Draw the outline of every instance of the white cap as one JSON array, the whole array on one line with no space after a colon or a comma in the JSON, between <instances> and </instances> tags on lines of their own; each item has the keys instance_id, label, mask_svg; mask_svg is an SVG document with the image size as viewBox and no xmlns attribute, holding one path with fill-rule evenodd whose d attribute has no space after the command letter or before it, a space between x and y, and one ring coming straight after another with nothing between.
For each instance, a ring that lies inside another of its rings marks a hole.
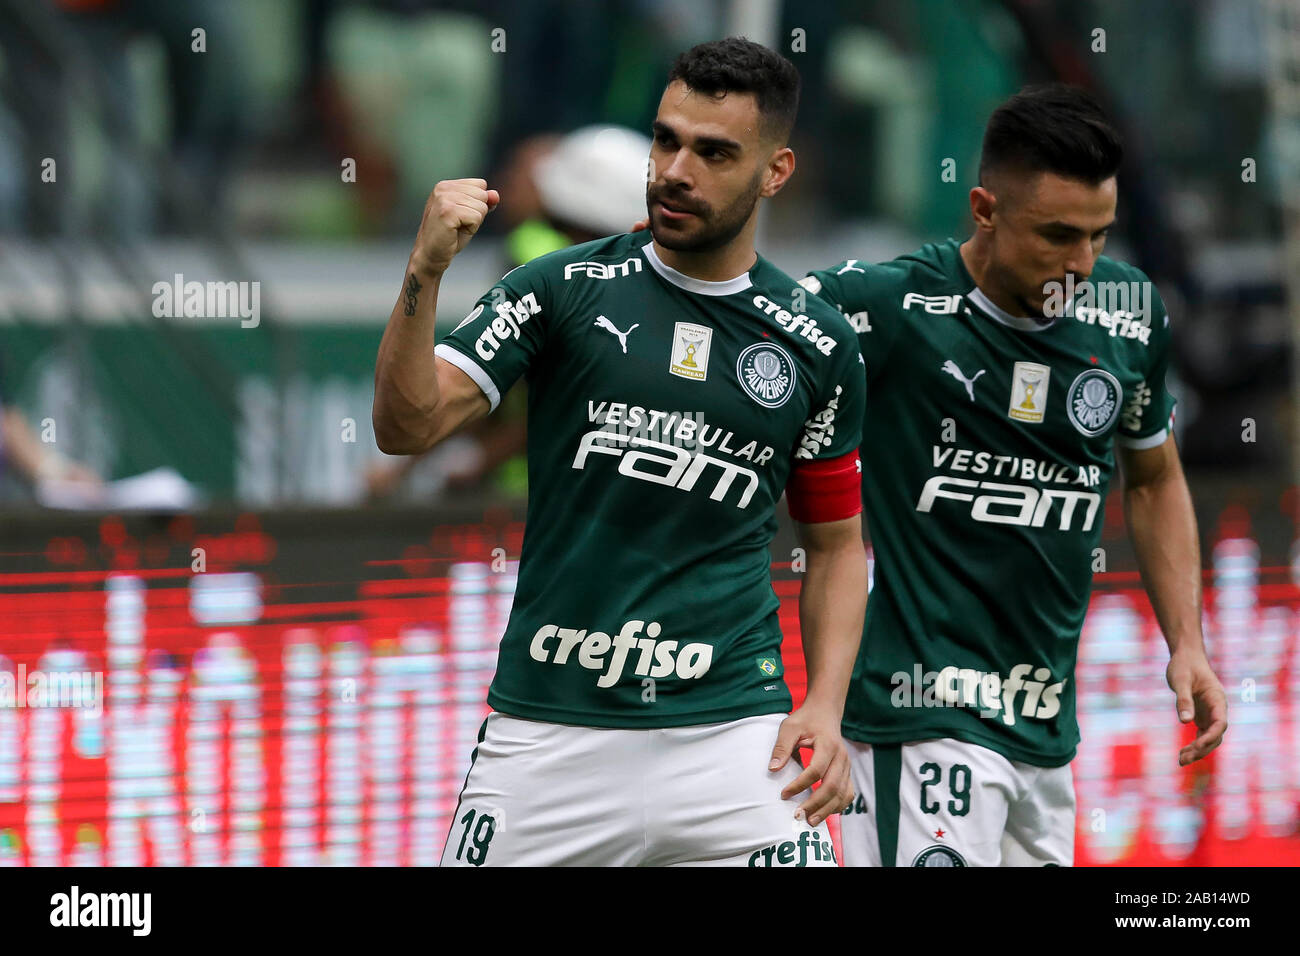
<instances>
[{"instance_id":1,"label":"white cap","mask_svg":"<svg viewBox=\"0 0 1300 956\"><path fill-rule=\"evenodd\" d=\"M645 197L647 170L651 142L648 137L627 128L614 126L589 126L566 135L553 150L536 164L533 175L543 206L548 214L563 222L603 236L627 232L635 222L647 217Z\"/></svg>"}]
</instances>

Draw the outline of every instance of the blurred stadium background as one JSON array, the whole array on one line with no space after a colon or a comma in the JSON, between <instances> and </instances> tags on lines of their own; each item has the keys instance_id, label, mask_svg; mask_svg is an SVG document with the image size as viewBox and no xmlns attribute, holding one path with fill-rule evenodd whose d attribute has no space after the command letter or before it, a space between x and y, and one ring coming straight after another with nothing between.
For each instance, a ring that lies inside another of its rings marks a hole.
<instances>
[{"instance_id":1,"label":"blurred stadium background","mask_svg":"<svg viewBox=\"0 0 1300 956\"><path fill-rule=\"evenodd\" d=\"M439 178L485 176L504 202L444 281L439 316L453 325L509 266L587 235L630 226L610 164L626 134L560 138L596 123L647 132L673 54L697 42L739 32L783 51L800 67L805 88L794 142L799 172L764 221L760 251L793 275L849 257L884 260L968 228L966 199L989 110L1025 83L1058 79L1089 86L1113 112L1128 137L1117 233L1106 251L1141 266L1157 282L1175 321L1177 426L1204 537L1208 646L1231 700L1228 741L1209 761L1178 769L1179 728L1163 678L1165 649L1136 575L1117 500L1108 508L1104 559L1080 654L1077 861L1090 864L1300 864L1300 522L1294 333L1300 320L1300 3L1295 0L823 0L462 0L0 0L0 704L0 864L431 864L437 861L479 722L513 588L526 495L519 396L483 428L416 462L386 458L375 448L370 422L374 357L427 192ZM21 673L102 673L104 708L25 708L12 692ZM794 540L785 522L772 550L793 691L801 695ZM168 297L187 282L239 283L247 310L186 309ZM565 148L584 191L546 164Z\"/></svg>"}]
</instances>

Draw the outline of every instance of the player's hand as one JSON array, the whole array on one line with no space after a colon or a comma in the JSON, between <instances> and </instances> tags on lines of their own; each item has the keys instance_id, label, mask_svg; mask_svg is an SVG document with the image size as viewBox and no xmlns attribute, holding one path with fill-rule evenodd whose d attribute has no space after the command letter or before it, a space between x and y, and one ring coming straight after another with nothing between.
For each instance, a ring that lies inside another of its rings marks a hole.
<instances>
[{"instance_id":1,"label":"player's hand","mask_svg":"<svg viewBox=\"0 0 1300 956\"><path fill-rule=\"evenodd\" d=\"M500 198L496 190L487 188L486 181L481 179L442 180L435 186L427 200L411 257L414 268L429 276L440 276L449 265L453 257L463 249L481 226L487 214L498 205Z\"/></svg>"},{"instance_id":2,"label":"player's hand","mask_svg":"<svg viewBox=\"0 0 1300 956\"><path fill-rule=\"evenodd\" d=\"M804 818L810 826L815 826L853 801L855 794L852 785L848 752L840 733L840 714L807 705L795 711L781 723L769 766L771 772L779 771L801 747L811 748L812 756L802 773L783 789L781 796L784 800L812 786L819 779L822 783L796 812L796 818Z\"/></svg>"},{"instance_id":3,"label":"player's hand","mask_svg":"<svg viewBox=\"0 0 1300 956\"><path fill-rule=\"evenodd\" d=\"M650 220L647 218L639 220L633 224L629 232L636 232L648 228Z\"/></svg>"},{"instance_id":4,"label":"player's hand","mask_svg":"<svg viewBox=\"0 0 1300 956\"><path fill-rule=\"evenodd\" d=\"M1206 756L1221 743L1227 728L1227 712L1226 695L1202 650L1173 653L1166 672L1167 682L1176 695L1176 705L1180 722L1185 723L1194 720L1198 733L1194 741L1181 749L1179 756L1179 766L1186 766Z\"/></svg>"}]
</instances>

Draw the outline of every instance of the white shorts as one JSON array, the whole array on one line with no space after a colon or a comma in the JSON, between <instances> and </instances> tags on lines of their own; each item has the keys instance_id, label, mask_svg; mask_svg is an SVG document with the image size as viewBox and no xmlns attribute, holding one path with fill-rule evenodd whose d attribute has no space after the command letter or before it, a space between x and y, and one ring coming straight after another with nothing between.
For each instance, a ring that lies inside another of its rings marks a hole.
<instances>
[{"instance_id":1,"label":"white shorts","mask_svg":"<svg viewBox=\"0 0 1300 956\"><path fill-rule=\"evenodd\" d=\"M767 770L783 714L757 716L724 723L648 730L589 728L520 719L494 712L486 719L442 856L443 866L838 866L825 821L813 829L793 816L809 792L782 801L780 791L802 771L793 759L776 774Z\"/></svg>"},{"instance_id":2,"label":"white shorts","mask_svg":"<svg viewBox=\"0 0 1300 956\"><path fill-rule=\"evenodd\" d=\"M847 740L857 799L840 817L845 866L906 866L1072 866L1075 822L1075 799L1071 766L1044 768L1012 761L985 747L951 739L935 739L899 745L870 745Z\"/></svg>"}]
</instances>

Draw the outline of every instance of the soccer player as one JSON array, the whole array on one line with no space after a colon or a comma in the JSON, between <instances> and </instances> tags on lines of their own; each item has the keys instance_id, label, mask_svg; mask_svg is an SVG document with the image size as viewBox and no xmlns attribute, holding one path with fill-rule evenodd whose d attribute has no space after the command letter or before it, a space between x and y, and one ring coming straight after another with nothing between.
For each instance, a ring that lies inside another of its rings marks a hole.
<instances>
[{"instance_id":1,"label":"soccer player","mask_svg":"<svg viewBox=\"0 0 1300 956\"><path fill-rule=\"evenodd\" d=\"M527 376L529 500L517 590L479 738L442 859L445 865L837 865L824 820L853 798L846 752L839 728L865 602L866 566L861 537L858 449L866 382L854 332L839 314L754 252L757 201L779 193L796 165L787 141L797 107L799 77L789 60L736 37L695 47L678 58L657 111L646 192L652 232L610 237L542 256L506 274L435 349L435 309L440 277L501 198L480 179L441 182L430 198L378 356L373 420L378 444L388 454L417 454L490 411L515 380ZM783 489L808 552L799 610L809 678L807 700L794 714L781 663L778 603L770 583L768 546ZM791 759L802 746L812 750L806 769Z\"/></svg>"},{"instance_id":2,"label":"soccer player","mask_svg":"<svg viewBox=\"0 0 1300 956\"><path fill-rule=\"evenodd\" d=\"M998 107L987 124L977 186L969 192L975 232L969 239L928 244L913 254L873 266L852 258L800 281L851 318L866 362L870 400L863 445L890 458L863 474L864 509L876 556L874 584L843 722L859 797L842 818L846 865L1068 865L1072 863L1075 807L1070 764L1078 742L1074 671L1107 489L1119 457L1125 512L1142 577L1171 653L1167 674L1181 722L1194 721L1199 734L1178 755L1184 766L1216 748L1226 729L1226 697L1206 657L1201 631L1200 561L1195 517L1171 430L1174 403L1165 386L1170 334L1167 311L1144 273L1100 254L1115 217L1120 138L1094 101L1078 89L1056 86L1024 91Z\"/></svg>"}]
</instances>

